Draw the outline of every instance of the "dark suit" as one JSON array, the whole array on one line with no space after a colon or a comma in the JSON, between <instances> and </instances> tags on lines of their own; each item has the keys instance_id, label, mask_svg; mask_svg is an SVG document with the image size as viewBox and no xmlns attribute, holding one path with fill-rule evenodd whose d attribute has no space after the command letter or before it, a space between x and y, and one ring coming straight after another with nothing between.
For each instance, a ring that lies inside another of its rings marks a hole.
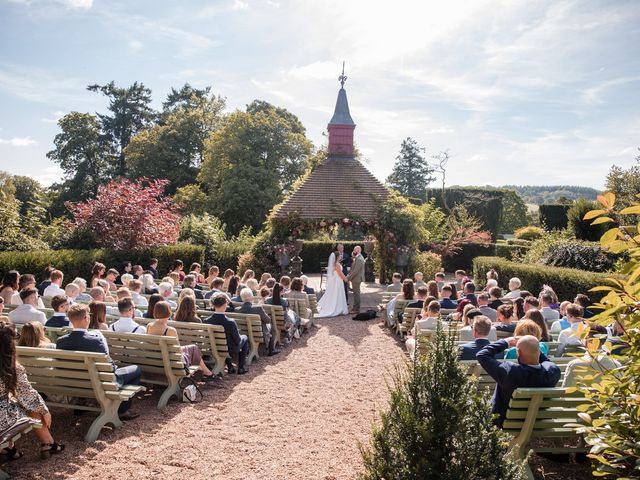
<instances>
[{"instance_id":1,"label":"dark suit","mask_svg":"<svg viewBox=\"0 0 640 480\"><path fill-rule=\"evenodd\" d=\"M555 387L561 375L560 369L543 354L540 354L539 365L526 365L508 361L500 362L494 358L498 354L503 353L508 347L507 341L500 340L484 347L476 356L479 363L496 382L496 388L492 398L492 411L499 415L496 424L502 427L513 391L521 387Z\"/></svg>"},{"instance_id":2,"label":"dark suit","mask_svg":"<svg viewBox=\"0 0 640 480\"><path fill-rule=\"evenodd\" d=\"M417 308L422 309L424 304L424 300L417 300L407 304L405 308ZM403 312L398 313L398 319L401 324L403 321Z\"/></svg>"},{"instance_id":3,"label":"dark suit","mask_svg":"<svg viewBox=\"0 0 640 480\"><path fill-rule=\"evenodd\" d=\"M54 315L49 318L45 324L45 327L56 328L66 327L70 326L70 322L67 316L58 315Z\"/></svg>"},{"instance_id":4,"label":"dark suit","mask_svg":"<svg viewBox=\"0 0 640 480\"><path fill-rule=\"evenodd\" d=\"M196 288L192 289L194 293L196 299L204 299L204 295L201 289L194 289Z\"/></svg>"},{"instance_id":5,"label":"dark suit","mask_svg":"<svg viewBox=\"0 0 640 480\"><path fill-rule=\"evenodd\" d=\"M238 354L238 369L244 369L245 361L249 350L248 339L246 335L241 335L234 320L231 319L222 313L215 313L210 317L204 320L203 323L221 326L224 328L228 349L231 355Z\"/></svg>"},{"instance_id":6,"label":"dark suit","mask_svg":"<svg viewBox=\"0 0 640 480\"><path fill-rule=\"evenodd\" d=\"M109 355L109 350L106 340L102 334L98 331L74 330L69 334L58 338L56 344L56 348L60 350L101 353ZM124 385L139 385L142 371L138 365L133 365L117 368L113 365L116 378L120 387ZM131 399L122 403L117 411L121 414L125 412L131 407Z\"/></svg>"},{"instance_id":7,"label":"dark suit","mask_svg":"<svg viewBox=\"0 0 640 480\"><path fill-rule=\"evenodd\" d=\"M309 287L305 285L303 288L304 293L309 294L307 295L315 294L315 290L314 289Z\"/></svg>"},{"instance_id":8,"label":"dark suit","mask_svg":"<svg viewBox=\"0 0 640 480\"><path fill-rule=\"evenodd\" d=\"M476 360L476 355L479 351L490 343L489 339L484 338L480 338L471 342L464 344L460 346L459 356L459 360Z\"/></svg>"},{"instance_id":9,"label":"dark suit","mask_svg":"<svg viewBox=\"0 0 640 480\"><path fill-rule=\"evenodd\" d=\"M51 286L51 281L49 280L43 280L38 286L38 292L40 296L43 296L44 295L44 291L50 284Z\"/></svg>"},{"instance_id":10,"label":"dark suit","mask_svg":"<svg viewBox=\"0 0 640 480\"><path fill-rule=\"evenodd\" d=\"M154 279L158 279L159 277L159 275L157 269L152 267L148 267L148 269L147 269L152 275Z\"/></svg>"},{"instance_id":11,"label":"dark suit","mask_svg":"<svg viewBox=\"0 0 640 480\"><path fill-rule=\"evenodd\" d=\"M272 335L270 330L271 324L271 319L262 306L253 304L249 302L244 302L241 306L236 308L237 313L252 314L259 315L262 326L262 332L265 345L268 345L269 352L273 352L275 345L275 335Z\"/></svg>"},{"instance_id":12,"label":"dark suit","mask_svg":"<svg viewBox=\"0 0 640 480\"><path fill-rule=\"evenodd\" d=\"M475 294L473 293L469 293L465 295L465 298L469 300L473 305L477 307L477 298Z\"/></svg>"}]
</instances>

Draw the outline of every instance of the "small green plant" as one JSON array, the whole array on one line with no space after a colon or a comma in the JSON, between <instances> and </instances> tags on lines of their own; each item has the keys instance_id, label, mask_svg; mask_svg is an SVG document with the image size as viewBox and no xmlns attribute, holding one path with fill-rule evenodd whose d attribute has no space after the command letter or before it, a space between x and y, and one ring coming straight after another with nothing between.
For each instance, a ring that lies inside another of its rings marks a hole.
<instances>
[{"instance_id":1,"label":"small green plant","mask_svg":"<svg viewBox=\"0 0 640 480\"><path fill-rule=\"evenodd\" d=\"M543 237L544 231L542 228L534 226L527 226L519 229L514 232L516 239L523 240L535 240Z\"/></svg>"}]
</instances>

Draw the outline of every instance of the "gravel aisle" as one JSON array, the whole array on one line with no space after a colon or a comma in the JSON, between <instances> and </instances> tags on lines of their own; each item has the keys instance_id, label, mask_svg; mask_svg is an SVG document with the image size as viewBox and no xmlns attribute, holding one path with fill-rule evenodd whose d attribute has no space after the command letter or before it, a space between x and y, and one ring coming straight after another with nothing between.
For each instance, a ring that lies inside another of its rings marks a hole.
<instances>
[{"instance_id":1,"label":"gravel aisle","mask_svg":"<svg viewBox=\"0 0 640 480\"><path fill-rule=\"evenodd\" d=\"M377 410L385 406L387 399L385 376L388 368L404 358L399 343L375 321L355 322L348 317L318 320L319 326L272 358L264 357L250 367L246 376L226 376L219 386L204 386L205 400L190 406L173 400L163 413L155 408L158 392L136 401L134 408L142 416L117 431L104 430L98 442L90 446L80 441L90 422L90 416L75 417L67 410L54 410L54 435L67 443L67 452L43 462L36 460L36 441L20 442L26 457L5 467L17 479L95 478L106 479L170 478L179 479L350 479L362 467L356 441L366 441ZM371 289L364 298L364 304L375 305L378 296Z\"/></svg>"}]
</instances>

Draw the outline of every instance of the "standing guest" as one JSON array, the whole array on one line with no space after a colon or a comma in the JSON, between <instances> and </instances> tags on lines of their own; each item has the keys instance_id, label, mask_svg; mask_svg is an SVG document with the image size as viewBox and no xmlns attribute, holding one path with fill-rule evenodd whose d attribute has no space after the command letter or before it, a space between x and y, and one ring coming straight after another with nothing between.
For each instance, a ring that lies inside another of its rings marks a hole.
<instances>
[{"instance_id":1,"label":"standing guest","mask_svg":"<svg viewBox=\"0 0 640 480\"><path fill-rule=\"evenodd\" d=\"M51 454L57 454L63 451L65 446L55 441L51 435L50 430L52 419L51 415L43 399L31 385L28 379L24 367L17 361L15 341L17 336L14 326L4 323L0 323L0 373L0 431L8 430L17 423L20 419L28 416L41 421L41 427L33 430L40 442L40 452L41 458L46 459ZM21 458L23 454L14 447L4 449L5 456L13 460Z\"/></svg>"},{"instance_id":2,"label":"standing guest","mask_svg":"<svg viewBox=\"0 0 640 480\"><path fill-rule=\"evenodd\" d=\"M238 276L234 275L235 276L232 276L228 283L227 288L227 294L231 297L233 297L237 295L239 284L240 286L240 279Z\"/></svg>"},{"instance_id":3,"label":"standing guest","mask_svg":"<svg viewBox=\"0 0 640 480\"><path fill-rule=\"evenodd\" d=\"M106 317L107 313L107 309L104 302L96 301L91 301L88 306L90 318L89 329L102 330L108 330L108 326Z\"/></svg>"},{"instance_id":4,"label":"standing guest","mask_svg":"<svg viewBox=\"0 0 640 480\"><path fill-rule=\"evenodd\" d=\"M91 288L98 286L98 282L102 279L104 275L106 270L106 266L104 264L96 262L92 268L92 273L89 284Z\"/></svg>"},{"instance_id":5,"label":"standing guest","mask_svg":"<svg viewBox=\"0 0 640 480\"><path fill-rule=\"evenodd\" d=\"M468 343L466 343L460 346L459 359L462 360L475 360L478 352L490 343L489 336L493 327L490 319L483 315L478 315L473 319L472 330L474 340Z\"/></svg>"},{"instance_id":6,"label":"standing guest","mask_svg":"<svg viewBox=\"0 0 640 480\"><path fill-rule=\"evenodd\" d=\"M548 355L548 348L545 342L541 342L542 331L538 324L532 320L528 319L523 319L518 323L513 337L521 337L527 335L533 336L539 340L540 350L544 355ZM507 359L517 359L517 351L516 347L511 347L506 352L504 358Z\"/></svg>"},{"instance_id":7,"label":"standing guest","mask_svg":"<svg viewBox=\"0 0 640 480\"><path fill-rule=\"evenodd\" d=\"M516 277L514 277L509 280L508 288L509 286L509 293L506 294L504 298L513 299L520 297L521 290L520 292L521 283L520 279Z\"/></svg>"},{"instance_id":8,"label":"standing guest","mask_svg":"<svg viewBox=\"0 0 640 480\"><path fill-rule=\"evenodd\" d=\"M8 315L11 322L16 325L21 324L25 324L33 321L38 322L44 325L47 319L44 313L36 308L38 303L38 291L34 288L26 288L20 292L20 297L23 303L22 305L19 305L12 311Z\"/></svg>"},{"instance_id":9,"label":"standing guest","mask_svg":"<svg viewBox=\"0 0 640 480\"><path fill-rule=\"evenodd\" d=\"M537 324L541 330L539 338L543 342L547 342L551 341L547 324L542 314L539 310L533 309L528 310L523 319L530 320ZM517 332L517 326L516 329Z\"/></svg>"},{"instance_id":10,"label":"standing guest","mask_svg":"<svg viewBox=\"0 0 640 480\"><path fill-rule=\"evenodd\" d=\"M187 289L187 288L192 290L194 294L196 299L204 299L203 293L198 287L196 280L196 276L190 273L190 274L185 276L183 282L183 289Z\"/></svg>"},{"instance_id":11,"label":"standing guest","mask_svg":"<svg viewBox=\"0 0 640 480\"><path fill-rule=\"evenodd\" d=\"M120 276L118 271L112 268L107 271L104 280L107 282L108 286L108 290L113 292L117 291L116 279Z\"/></svg>"},{"instance_id":12,"label":"standing guest","mask_svg":"<svg viewBox=\"0 0 640 480\"><path fill-rule=\"evenodd\" d=\"M142 287L141 293L149 295L156 293L158 293L158 286L155 282L153 275L150 273L144 273L140 279L142 283L143 289Z\"/></svg>"},{"instance_id":13,"label":"standing guest","mask_svg":"<svg viewBox=\"0 0 640 480\"><path fill-rule=\"evenodd\" d=\"M425 284L428 292L427 295L435 298L439 298L440 294L438 287L437 282L436 282L432 280Z\"/></svg>"},{"instance_id":14,"label":"standing guest","mask_svg":"<svg viewBox=\"0 0 640 480\"><path fill-rule=\"evenodd\" d=\"M20 275L18 271L14 270L10 270L4 275L0 289L0 297L2 297L4 301L7 305L11 303L11 298L15 292L19 291L19 283Z\"/></svg>"},{"instance_id":15,"label":"standing guest","mask_svg":"<svg viewBox=\"0 0 640 480\"><path fill-rule=\"evenodd\" d=\"M51 273L55 270L52 266L48 266L44 268L43 276L44 280L37 286L39 296L43 296L44 295L44 291L50 284L51 283L50 279Z\"/></svg>"},{"instance_id":16,"label":"standing guest","mask_svg":"<svg viewBox=\"0 0 640 480\"><path fill-rule=\"evenodd\" d=\"M477 305L478 309L481 313L483 315L489 318L493 322L495 322L497 318L497 311L489 306L489 295L485 293L481 293L481 294L477 296Z\"/></svg>"},{"instance_id":17,"label":"standing guest","mask_svg":"<svg viewBox=\"0 0 640 480\"><path fill-rule=\"evenodd\" d=\"M54 312L53 316L46 321L45 326L51 328L58 328L70 326L70 322L67 316L67 312L70 305L68 299L65 295L57 295L51 299L51 307L53 308Z\"/></svg>"},{"instance_id":18,"label":"standing guest","mask_svg":"<svg viewBox=\"0 0 640 480\"><path fill-rule=\"evenodd\" d=\"M439 291L441 291L444 285L445 285L445 281L446 275L442 272L437 272L434 277L434 279L437 285Z\"/></svg>"},{"instance_id":19,"label":"standing guest","mask_svg":"<svg viewBox=\"0 0 640 480\"><path fill-rule=\"evenodd\" d=\"M246 357L249 351L248 339L246 335L240 335L237 325L234 321L225 315L228 304L228 298L223 294L219 294L212 299L214 313L207 319L203 323L214 325L219 325L224 328L228 350L230 355L238 355L238 361L237 374L244 374L248 372L245 367ZM232 363L231 358L227 358L226 361L229 373L234 373L236 370Z\"/></svg>"},{"instance_id":20,"label":"standing guest","mask_svg":"<svg viewBox=\"0 0 640 480\"><path fill-rule=\"evenodd\" d=\"M513 390L524 387L534 388L541 387L554 387L560 378L561 372L557 365L549 361L545 355L541 353L538 339L533 336L528 335L519 338L513 337L506 340L500 340L486 346L476 355L476 359L485 370L496 382L496 387L492 399L492 412L499 415L495 423L501 427L504 421ZM495 358L507 349L516 345L518 362L501 362Z\"/></svg>"},{"instance_id":21,"label":"standing guest","mask_svg":"<svg viewBox=\"0 0 640 480\"><path fill-rule=\"evenodd\" d=\"M488 306L496 311L498 307L504 303L501 299L502 295L502 289L496 286L497 287L492 287L489 291L489 297L490 295Z\"/></svg>"},{"instance_id":22,"label":"standing guest","mask_svg":"<svg viewBox=\"0 0 640 480\"><path fill-rule=\"evenodd\" d=\"M307 295L311 295L315 294L315 290L312 288L308 286L309 277L306 275L301 275L300 278L303 283L303 290ZM266 281L265 279L265 283L266 285ZM264 278L264 273L263 276ZM259 285L262 286L264 285Z\"/></svg>"},{"instance_id":23,"label":"standing guest","mask_svg":"<svg viewBox=\"0 0 640 480\"><path fill-rule=\"evenodd\" d=\"M90 323L89 314L89 308L83 304L75 304L69 310L68 315L73 327L72 333L59 338L56 343L57 349L61 350L80 351L102 353L109 356L109 349L106 341L103 335L98 331L87 331ZM138 365L130 365L117 368L114 363L113 370L120 389L126 385L139 385L142 371ZM132 400L128 400L121 403L118 412L120 420L125 421L137 418L139 415L129 411L131 406Z\"/></svg>"},{"instance_id":24,"label":"standing guest","mask_svg":"<svg viewBox=\"0 0 640 480\"><path fill-rule=\"evenodd\" d=\"M182 298L175 312L175 321L179 322L202 323L201 318L197 314L197 305L194 297L187 295ZM154 306L154 312L156 311Z\"/></svg>"},{"instance_id":25,"label":"standing guest","mask_svg":"<svg viewBox=\"0 0 640 480\"><path fill-rule=\"evenodd\" d=\"M470 281L469 281L464 284L463 291L464 298L468 299L474 306L477 306L477 298L475 294L475 292L476 288L474 283Z\"/></svg>"},{"instance_id":26,"label":"standing guest","mask_svg":"<svg viewBox=\"0 0 640 480\"><path fill-rule=\"evenodd\" d=\"M180 282L184 279L185 275L184 271L184 265L182 261L183 260L175 259L173 263L172 269L170 273L175 273L179 276L179 280Z\"/></svg>"},{"instance_id":27,"label":"standing guest","mask_svg":"<svg viewBox=\"0 0 640 480\"><path fill-rule=\"evenodd\" d=\"M219 267L215 266L211 266L208 271L208 275L205 280L205 281L210 288L214 279L218 278L219 274Z\"/></svg>"},{"instance_id":28,"label":"standing guest","mask_svg":"<svg viewBox=\"0 0 640 480\"><path fill-rule=\"evenodd\" d=\"M392 293L399 293L402 289L402 278L401 274L396 272L397 273L393 273L392 278L392 282L391 284L387 286L387 292Z\"/></svg>"},{"instance_id":29,"label":"standing guest","mask_svg":"<svg viewBox=\"0 0 640 480\"><path fill-rule=\"evenodd\" d=\"M53 343L46 337L44 327L40 322L30 322L23 325L18 342L18 346L37 348L55 349L56 347L55 343Z\"/></svg>"},{"instance_id":30,"label":"standing guest","mask_svg":"<svg viewBox=\"0 0 640 480\"><path fill-rule=\"evenodd\" d=\"M440 301L441 308L446 309L456 309L458 305L456 301L450 300L453 292L452 285L444 285L441 290L440 295L441 300Z\"/></svg>"},{"instance_id":31,"label":"standing guest","mask_svg":"<svg viewBox=\"0 0 640 480\"><path fill-rule=\"evenodd\" d=\"M129 282L129 289L131 294L131 298L132 298L136 306L144 307L148 305L148 300L141 294L143 285L142 281L135 279Z\"/></svg>"},{"instance_id":32,"label":"standing guest","mask_svg":"<svg viewBox=\"0 0 640 480\"><path fill-rule=\"evenodd\" d=\"M595 314L588 308L591 303L590 299L587 295L583 294L577 294L574 300L574 303L580 305L583 310L582 318L587 319L592 318Z\"/></svg>"},{"instance_id":33,"label":"standing guest","mask_svg":"<svg viewBox=\"0 0 640 480\"><path fill-rule=\"evenodd\" d=\"M120 317L116 322L112 323L109 329L115 332L146 334L146 328L138 324L133 320L134 316L134 305L131 298L126 297L118 300L118 309Z\"/></svg>"},{"instance_id":34,"label":"standing guest","mask_svg":"<svg viewBox=\"0 0 640 480\"><path fill-rule=\"evenodd\" d=\"M422 272L418 271L414 273L414 284L418 289L420 286L424 286L428 285L424 282L424 276Z\"/></svg>"},{"instance_id":35,"label":"standing guest","mask_svg":"<svg viewBox=\"0 0 640 480\"><path fill-rule=\"evenodd\" d=\"M70 304L76 303L77 299L80 294L80 289L78 285L74 283L70 283L65 286L64 292Z\"/></svg>"},{"instance_id":36,"label":"standing guest","mask_svg":"<svg viewBox=\"0 0 640 480\"><path fill-rule=\"evenodd\" d=\"M159 278L159 276L157 268L158 264L158 259L156 258L152 258L149 263L149 265L147 269L151 274L154 280Z\"/></svg>"},{"instance_id":37,"label":"standing guest","mask_svg":"<svg viewBox=\"0 0 640 480\"><path fill-rule=\"evenodd\" d=\"M540 304L540 311L544 318L547 323L551 323L557 320L559 320L560 316L558 310L554 310L551 306L554 302L552 294L548 292L544 291L540 296L539 302Z\"/></svg>"},{"instance_id":38,"label":"standing guest","mask_svg":"<svg viewBox=\"0 0 640 480\"><path fill-rule=\"evenodd\" d=\"M159 294L152 294L149 299L148 304L147 311L144 313L143 318L154 319L153 314L155 306L159 301L164 301L163 297Z\"/></svg>"},{"instance_id":39,"label":"standing guest","mask_svg":"<svg viewBox=\"0 0 640 480\"><path fill-rule=\"evenodd\" d=\"M569 323L569 327L561 331L558 337L558 349L563 351L566 346L578 346L582 344L578 331L581 326L585 324L583 317L583 307L575 303L567 305L566 309L567 319Z\"/></svg>"},{"instance_id":40,"label":"standing guest","mask_svg":"<svg viewBox=\"0 0 640 480\"><path fill-rule=\"evenodd\" d=\"M200 264L196 262L192 263L189 270L189 274L194 275L196 278L196 282L197 284L201 284L205 283L205 279L201 272L202 272L202 268Z\"/></svg>"},{"instance_id":41,"label":"standing guest","mask_svg":"<svg viewBox=\"0 0 640 480\"><path fill-rule=\"evenodd\" d=\"M135 265L132 267L131 274L132 274L134 279L140 279L144 272L143 267L140 265Z\"/></svg>"},{"instance_id":42,"label":"standing guest","mask_svg":"<svg viewBox=\"0 0 640 480\"><path fill-rule=\"evenodd\" d=\"M241 306L236 308L237 312L241 313L258 315L260 317L264 344L268 346L268 356L272 356L281 352L275 348L276 336L272 334L271 330L272 326L270 317L265 311L263 307L259 305L253 305L253 292L247 288L241 291L240 294L243 302Z\"/></svg>"},{"instance_id":43,"label":"standing guest","mask_svg":"<svg viewBox=\"0 0 640 480\"><path fill-rule=\"evenodd\" d=\"M76 277L72 283L78 286L79 290L79 293L75 300L79 302L91 302L91 297L87 292L86 294L87 288L87 281L80 277Z\"/></svg>"},{"instance_id":44,"label":"standing guest","mask_svg":"<svg viewBox=\"0 0 640 480\"><path fill-rule=\"evenodd\" d=\"M235 272L231 269L226 269L223 275L223 290L228 290L228 285L231 279L235 274Z\"/></svg>"},{"instance_id":45,"label":"standing guest","mask_svg":"<svg viewBox=\"0 0 640 480\"><path fill-rule=\"evenodd\" d=\"M170 304L172 308L177 308L177 303L169 298L174 295L173 288L172 284L168 282L161 282L158 288L158 292L161 296L166 301Z\"/></svg>"},{"instance_id":46,"label":"standing guest","mask_svg":"<svg viewBox=\"0 0 640 480\"><path fill-rule=\"evenodd\" d=\"M497 308L497 322L495 326L497 331L513 333L515 331L516 323L514 317L514 309L513 305L504 304Z\"/></svg>"},{"instance_id":47,"label":"standing guest","mask_svg":"<svg viewBox=\"0 0 640 480\"><path fill-rule=\"evenodd\" d=\"M132 270L132 262L130 261L124 261L122 264L121 270L122 274L118 275L114 281L116 284L120 285L124 285L123 278L122 280L122 275L127 274L131 274Z\"/></svg>"},{"instance_id":48,"label":"standing guest","mask_svg":"<svg viewBox=\"0 0 640 480\"><path fill-rule=\"evenodd\" d=\"M255 278L255 273L253 270L249 269L247 269L244 274L241 280L241 283L246 284L247 281L251 278Z\"/></svg>"},{"instance_id":49,"label":"standing guest","mask_svg":"<svg viewBox=\"0 0 640 480\"><path fill-rule=\"evenodd\" d=\"M62 282L63 284L64 274L59 270L54 270L51 275L51 284L45 289L44 294L45 297L53 297L57 295L64 295L65 293L64 289L61 288Z\"/></svg>"},{"instance_id":50,"label":"standing guest","mask_svg":"<svg viewBox=\"0 0 640 480\"><path fill-rule=\"evenodd\" d=\"M34 275L30 274L24 274L20 276L19 283L19 291L14 293L11 299L11 305L21 305L22 301L20 297L20 291L27 288L36 288L36 281ZM39 296L38 299L37 308L41 309L45 308L44 304L41 298Z\"/></svg>"}]
</instances>

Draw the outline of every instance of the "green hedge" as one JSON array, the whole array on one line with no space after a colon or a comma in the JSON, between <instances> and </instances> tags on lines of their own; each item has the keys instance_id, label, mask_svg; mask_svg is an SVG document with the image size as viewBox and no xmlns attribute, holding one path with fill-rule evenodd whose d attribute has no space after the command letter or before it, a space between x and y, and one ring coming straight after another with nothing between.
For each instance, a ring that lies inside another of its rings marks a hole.
<instances>
[{"instance_id":1,"label":"green hedge","mask_svg":"<svg viewBox=\"0 0 640 480\"><path fill-rule=\"evenodd\" d=\"M540 224L548 231L565 229L568 225L568 217L567 213L571 205L563 204L544 204L539 206L539 214Z\"/></svg>"},{"instance_id":2,"label":"green hedge","mask_svg":"<svg viewBox=\"0 0 640 480\"><path fill-rule=\"evenodd\" d=\"M10 270L15 269L22 273L33 273L39 279L46 266L51 265L64 272L67 281L71 281L74 277L90 278L92 265L96 262L104 263L108 268L113 267L120 270L122 262L129 260L134 264L139 264L146 268L151 258L157 258L159 262L158 271L162 275L169 271L175 259L181 259L184 263L187 270L192 262L202 263L204 259L204 247L187 244L179 244L132 251L119 251L103 249L83 250L54 250L17 252L13 251L5 252L0 252L0 276Z\"/></svg>"},{"instance_id":3,"label":"green hedge","mask_svg":"<svg viewBox=\"0 0 640 480\"><path fill-rule=\"evenodd\" d=\"M517 277L522 281L522 288L527 290L537 295L545 284L552 287L560 300L573 300L578 293L587 293L593 300L601 298L602 292L592 293L588 291L593 287L607 284L606 279L612 275L590 272L568 268L546 266L509 261L498 257L476 257L473 262L473 272L475 281L481 286L486 283L486 272L492 268L496 270L499 276L499 285L506 290L510 278Z\"/></svg>"},{"instance_id":4,"label":"green hedge","mask_svg":"<svg viewBox=\"0 0 640 480\"><path fill-rule=\"evenodd\" d=\"M347 254L351 254L355 246L360 245L362 248L363 254L366 258L363 242L355 241L305 241L300 256L303 261L303 265L302 269L304 273L320 273L320 263L326 264L333 247L337 243L343 244Z\"/></svg>"},{"instance_id":5,"label":"green hedge","mask_svg":"<svg viewBox=\"0 0 640 480\"><path fill-rule=\"evenodd\" d=\"M445 271L452 272L458 269L463 269L467 271L471 271L473 264L473 260L477 257L484 256L491 257L496 256L511 260L517 256L522 256L528 250L528 246L518 245L511 245L503 243L480 244L474 243L462 244L462 248L455 256L445 256L442 260Z\"/></svg>"},{"instance_id":6,"label":"green hedge","mask_svg":"<svg viewBox=\"0 0 640 480\"><path fill-rule=\"evenodd\" d=\"M451 208L456 204L461 204L467 209L469 213L478 218L483 224L483 228L490 232L494 241L497 239L502 220L504 191L500 190L473 188L446 188L445 193L448 207ZM434 197L437 207L444 209L442 194L442 189L427 189L426 195L427 201Z\"/></svg>"}]
</instances>

